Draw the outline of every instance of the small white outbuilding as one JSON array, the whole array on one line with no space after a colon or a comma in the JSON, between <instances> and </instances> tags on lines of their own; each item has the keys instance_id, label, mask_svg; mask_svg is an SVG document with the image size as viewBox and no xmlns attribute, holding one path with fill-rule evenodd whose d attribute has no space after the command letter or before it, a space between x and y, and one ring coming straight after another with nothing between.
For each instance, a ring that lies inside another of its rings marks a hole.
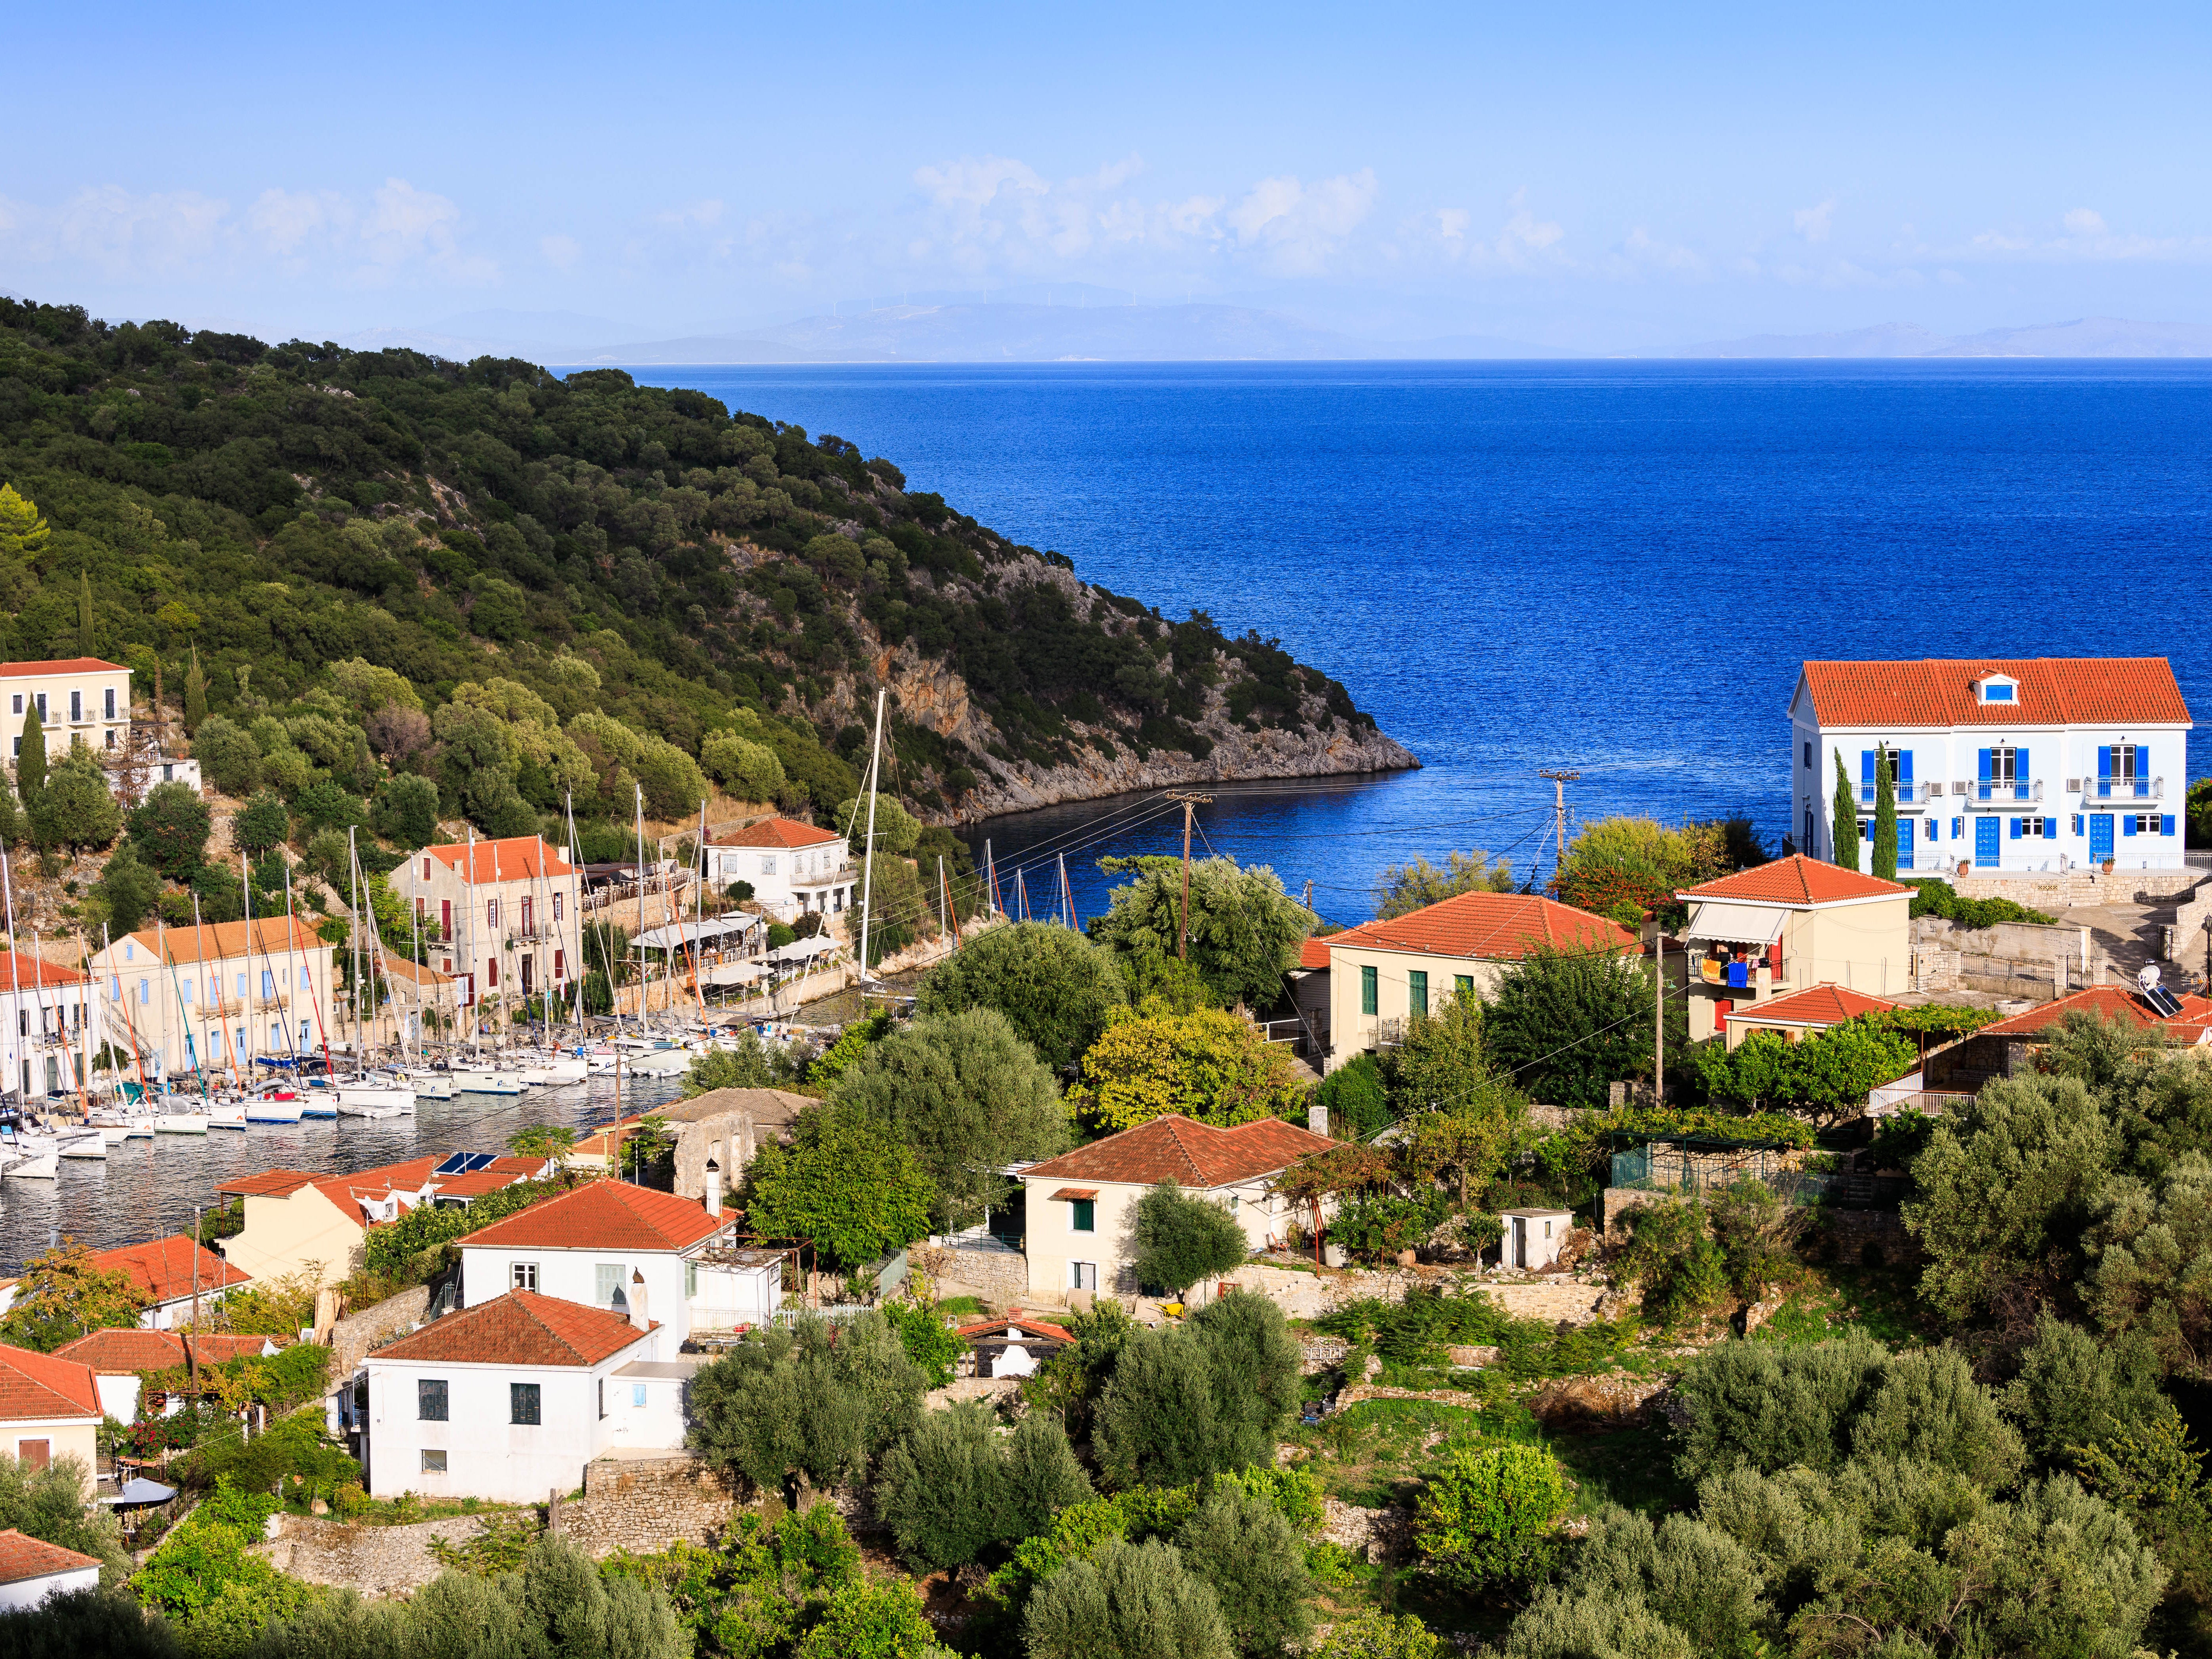
<instances>
[{"instance_id":1,"label":"small white outbuilding","mask_svg":"<svg viewBox=\"0 0 2212 1659\"><path fill-rule=\"evenodd\" d=\"M1573 1224L1572 1212L1565 1209L1512 1209L1501 1214L1500 1266L1518 1270L1536 1270L1554 1265Z\"/></svg>"}]
</instances>

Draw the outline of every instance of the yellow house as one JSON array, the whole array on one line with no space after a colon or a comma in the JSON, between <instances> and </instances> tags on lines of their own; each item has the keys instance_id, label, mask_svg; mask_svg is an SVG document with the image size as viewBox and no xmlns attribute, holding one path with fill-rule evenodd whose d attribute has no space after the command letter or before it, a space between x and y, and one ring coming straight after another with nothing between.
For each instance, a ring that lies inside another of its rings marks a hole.
<instances>
[{"instance_id":1,"label":"yellow house","mask_svg":"<svg viewBox=\"0 0 2212 1659\"><path fill-rule=\"evenodd\" d=\"M14 1457L27 1470L44 1469L61 1457L73 1455L80 1459L88 1480L97 1468L97 1433L102 1416L96 1378L88 1365L0 1343L0 1453Z\"/></svg>"},{"instance_id":2,"label":"yellow house","mask_svg":"<svg viewBox=\"0 0 2212 1659\"><path fill-rule=\"evenodd\" d=\"M102 754L126 748L131 711L130 669L92 657L58 660L0 664L0 737L11 768L20 753L22 726L31 707L38 708L49 763L67 751L76 740Z\"/></svg>"},{"instance_id":3,"label":"yellow house","mask_svg":"<svg viewBox=\"0 0 2212 1659\"><path fill-rule=\"evenodd\" d=\"M251 1075L258 1057L286 1060L318 1053L337 1036L331 1002L333 948L302 921L281 917L191 927L142 929L115 940L91 957L95 1002L104 1041L139 1055L148 1068L172 1077L202 1067Z\"/></svg>"},{"instance_id":4,"label":"yellow house","mask_svg":"<svg viewBox=\"0 0 2212 1659\"><path fill-rule=\"evenodd\" d=\"M278 1168L234 1180L217 1188L218 1197L241 1200L245 1224L241 1231L219 1243L225 1261L260 1279L313 1271L322 1285L336 1285L364 1264L364 1243L372 1227L394 1220L419 1204L462 1205L495 1188L544 1176L548 1160L502 1156L480 1162L456 1154L443 1159L428 1155L350 1174L323 1174Z\"/></svg>"},{"instance_id":5,"label":"yellow house","mask_svg":"<svg viewBox=\"0 0 2212 1659\"><path fill-rule=\"evenodd\" d=\"M1796 854L1676 894L1690 908L1682 938L1689 947L1686 981L1689 1039L1698 1042L1734 1025L1750 1004L1826 984L1870 997L1893 996L1911 988L1911 888Z\"/></svg>"},{"instance_id":6,"label":"yellow house","mask_svg":"<svg viewBox=\"0 0 2212 1659\"><path fill-rule=\"evenodd\" d=\"M1535 894L1465 893L1398 917L1367 924L1311 942L1328 947L1330 1048L1326 1069L1332 1071L1393 1037L1408 1018L1434 1012L1454 993L1489 996L1507 969L1539 947L1566 951L1632 951L1638 947L1635 937L1612 921Z\"/></svg>"}]
</instances>

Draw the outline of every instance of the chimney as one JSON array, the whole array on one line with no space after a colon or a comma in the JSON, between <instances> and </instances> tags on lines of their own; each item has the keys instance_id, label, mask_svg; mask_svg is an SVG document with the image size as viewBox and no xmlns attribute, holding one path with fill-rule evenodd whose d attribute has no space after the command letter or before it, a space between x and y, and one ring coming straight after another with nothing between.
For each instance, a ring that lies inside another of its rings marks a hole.
<instances>
[{"instance_id":1,"label":"chimney","mask_svg":"<svg viewBox=\"0 0 2212 1659\"><path fill-rule=\"evenodd\" d=\"M717 1158L710 1154L706 1163L704 1179L704 1203L708 1214L719 1218L723 1212L723 1182L720 1164Z\"/></svg>"},{"instance_id":2,"label":"chimney","mask_svg":"<svg viewBox=\"0 0 2212 1659\"><path fill-rule=\"evenodd\" d=\"M1326 1104L1316 1103L1309 1105L1307 1115L1307 1127L1310 1133L1325 1136L1329 1133L1328 1109Z\"/></svg>"},{"instance_id":3,"label":"chimney","mask_svg":"<svg viewBox=\"0 0 2212 1659\"><path fill-rule=\"evenodd\" d=\"M640 1331L648 1329L650 1322L647 1309L647 1289L641 1271L634 1269L629 1296L630 1324Z\"/></svg>"}]
</instances>

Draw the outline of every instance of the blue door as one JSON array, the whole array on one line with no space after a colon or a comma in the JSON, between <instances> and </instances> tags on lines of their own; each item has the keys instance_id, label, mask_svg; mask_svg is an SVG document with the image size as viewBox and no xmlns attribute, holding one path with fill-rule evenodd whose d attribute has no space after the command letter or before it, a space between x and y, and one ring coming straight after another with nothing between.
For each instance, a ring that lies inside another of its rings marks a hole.
<instances>
[{"instance_id":1,"label":"blue door","mask_svg":"<svg viewBox=\"0 0 2212 1659\"><path fill-rule=\"evenodd\" d=\"M1897 821L1899 841L1899 855L1898 863L1899 870L1911 870L1914 866L1914 841L1916 819L1900 816Z\"/></svg>"},{"instance_id":2,"label":"blue door","mask_svg":"<svg viewBox=\"0 0 2212 1659\"><path fill-rule=\"evenodd\" d=\"M1985 814L1976 817L1974 862L1978 868L1993 869L1999 867L2002 823L1996 816Z\"/></svg>"},{"instance_id":3,"label":"blue door","mask_svg":"<svg viewBox=\"0 0 2212 1659\"><path fill-rule=\"evenodd\" d=\"M2110 813L2096 813L2089 816L2090 858L2094 863L2114 857L2114 816Z\"/></svg>"}]
</instances>

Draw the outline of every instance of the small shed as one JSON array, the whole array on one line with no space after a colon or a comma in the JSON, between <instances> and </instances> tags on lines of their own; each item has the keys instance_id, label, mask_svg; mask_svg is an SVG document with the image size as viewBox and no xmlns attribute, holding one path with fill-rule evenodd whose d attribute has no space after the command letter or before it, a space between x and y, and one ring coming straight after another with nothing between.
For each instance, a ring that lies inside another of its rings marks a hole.
<instances>
[{"instance_id":1,"label":"small shed","mask_svg":"<svg viewBox=\"0 0 2212 1659\"><path fill-rule=\"evenodd\" d=\"M1059 1324L1016 1312L1006 1316L972 1322L958 1328L957 1333L969 1346L973 1358L973 1376L991 1378L1030 1376L1072 1340L1071 1334Z\"/></svg>"},{"instance_id":2,"label":"small shed","mask_svg":"<svg viewBox=\"0 0 2212 1659\"><path fill-rule=\"evenodd\" d=\"M1537 1270L1556 1265L1560 1249L1572 1227L1572 1212L1566 1209L1513 1209L1501 1213L1501 1265L1521 1270Z\"/></svg>"}]
</instances>

